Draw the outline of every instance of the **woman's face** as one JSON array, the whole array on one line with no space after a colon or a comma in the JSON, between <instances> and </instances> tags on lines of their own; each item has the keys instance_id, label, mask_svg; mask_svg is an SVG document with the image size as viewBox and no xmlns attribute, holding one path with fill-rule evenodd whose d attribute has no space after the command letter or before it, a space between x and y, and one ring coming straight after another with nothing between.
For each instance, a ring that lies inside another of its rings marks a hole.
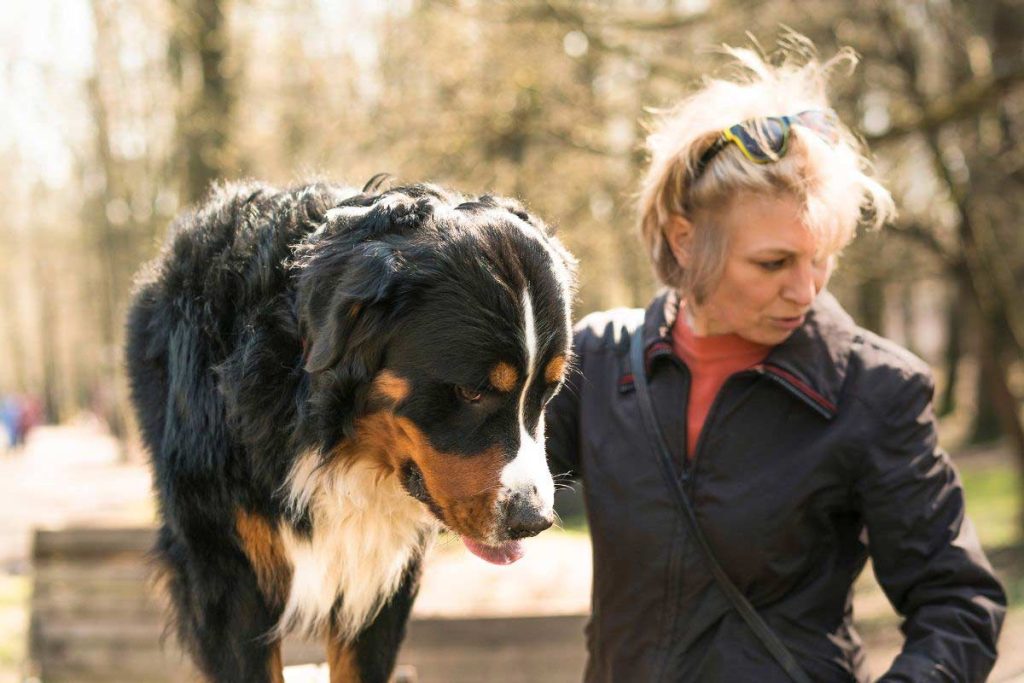
<instances>
[{"instance_id":1,"label":"woman's face","mask_svg":"<svg viewBox=\"0 0 1024 683\"><path fill-rule=\"evenodd\" d=\"M833 258L817 254L815 237L801 218L802 206L793 195L767 196L748 194L740 195L715 216L719 227L727 232L728 246L721 277L701 306L689 305L695 334L702 335L736 334L750 341L768 345L779 344L801 325L817 294L825 285L830 275ZM669 229L669 236L676 256L685 268L693 229L688 221L677 218Z\"/></svg>"}]
</instances>

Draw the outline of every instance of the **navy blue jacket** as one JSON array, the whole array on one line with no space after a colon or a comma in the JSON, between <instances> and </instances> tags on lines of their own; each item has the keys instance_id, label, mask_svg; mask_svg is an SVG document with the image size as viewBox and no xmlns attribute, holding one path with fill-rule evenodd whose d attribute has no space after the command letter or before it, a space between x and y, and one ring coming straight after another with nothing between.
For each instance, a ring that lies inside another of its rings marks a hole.
<instances>
[{"instance_id":1,"label":"navy blue jacket","mask_svg":"<svg viewBox=\"0 0 1024 683\"><path fill-rule=\"evenodd\" d=\"M879 581L895 609L904 617L905 647L882 681L984 681L992 667L1006 600L966 516L961 482L947 455L938 446L932 406L933 384L928 366L898 346L856 326L831 295L823 291L804 324L758 366L730 377L713 402L692 459L687 460L685 418L690 371L672 351L670 333L678 302L671 292L659 296L646 311L623 309L590 315L577 326L575 337L576 368L547 411L548 453L553 474L568 472L582 481L594 551L592 614L586 633L589 653L586 681L747 681L788 683L785 675L718 589L662 478L642 429L629 364L630 332L643 323L648 377L658 417L706 536L723 567L816 682L868 681L859 639L852 625L851 587L870 555Z\"/></svg>"}]
</instances>

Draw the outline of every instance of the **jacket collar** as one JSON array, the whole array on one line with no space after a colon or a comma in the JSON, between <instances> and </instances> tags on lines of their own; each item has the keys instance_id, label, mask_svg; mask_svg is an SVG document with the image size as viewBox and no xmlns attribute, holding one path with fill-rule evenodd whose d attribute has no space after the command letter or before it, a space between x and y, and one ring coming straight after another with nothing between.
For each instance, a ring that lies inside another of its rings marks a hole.
<instances>
[{"instance_id":1,"label":"jacket collar","mask_svg":"<svg viewBox=\"0 0 1024 683\"><path fill-rule=\"evenodd\" d=\"M803 325L770 352L767 358L756 369L775 381L826 418L833 418L837 411L839 395L848 369L851 347L856 337L856 324L828 291L822 291L816 299ZM656 297L646 311L644 323L645 357L648 374L653 372L660 359L674 357L671 340L671 329L678 311L679 297L677 292L669 289Z\"/></svg>"}]
</instances>

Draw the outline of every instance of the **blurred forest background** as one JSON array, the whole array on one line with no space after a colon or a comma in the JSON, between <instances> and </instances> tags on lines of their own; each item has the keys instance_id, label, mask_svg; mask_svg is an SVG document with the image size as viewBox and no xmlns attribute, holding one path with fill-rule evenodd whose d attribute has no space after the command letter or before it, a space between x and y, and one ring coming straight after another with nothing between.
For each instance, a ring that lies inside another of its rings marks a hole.
<instances>
[{"instance_id":1,"label":"blurred forest background","mask_svg":"<svg viewBox=\"0 0 1024 683\"><path fill-rule=\"evenodd\" d=\"M556 228L581 261L582 282L577 312L647 301L655 286L636 237L633 199L645 160L641 148L649 109L669 105L724 62L714 47L758 42L769 54L788 26L812 39L825 59L847 44L862 56L860 67L834 84L835 108L863 135L901 210L897 223L860 239L845 255L831 287L862 324L906 345L931 362L939 379L938 408L961 444L1003 440L1024 469L1024 303L1024 239L1024 4L1018 0L814 0L638 0L548 1L412 0L392 3L316 0L41 0L3 3L0 15L0 202L0 394L35 394L48 421L62 421L85 409L99 415L117 437L131 434L121 357L124 315L136 269L156 253L171 218L221 178L257 177L283 185L320 177L358 186L381 170L403 181L431 180L469 192L488 190L519 197Z\"/></svg>"},{"instance_id":2,"label":"blurred forest background","mask_svg":"<svg viewBox=\"0 0 1024 683\"><path fill-rule=\"evenodd\" d=\"M159 250L170 221L220 179L256 177L282 186L318 178L358 186L380 171L404 182L430 180L470 193L490 191L519 197L555 228L582 263L577 315L616 305L644 305L656 288L635 228L635 195L645 163L642 144L651 110L669 106L724 63L719 47L756 45L770 56L790 29L810 37L824 60L849 45L862 57L859 67L833 82L835 109L869 144L879 176L896 197L900 218L881 231L864 234L846 252L830 286L860 323L900 342L928 360L936 372L942 440L960 465L972 518L1015 606L1024 604L1024 80L1024 0L520 0L403 0L389 3L352 0L2 0L0 12L0 417L15 397L33 401L42 420L66 425L42 431L21 457L9 456L0 442L0 682L22 680L29 620L31 530L103 518L105 524L150 524L153 514L143 456L134 437L122 363L123 323L135 272ZM881 668L900 647L897 621L878 586L865 575L858 585L858 624ZM553 561L581 595L570 611L586 610L589 577L572 573L589 570L587 543L571 543L582 522L567 519L565 532L542 552L534 584L551 585ZM997 680L1024 674L1024 625L1024 608L1014 607L1007 622ZM438 581L433 591L449 603L481 574L477 565ZM114 467L99 466L95 435L77 428L85 416L100 429ZM112 641L112 659L140 649ZM419 602L430 606L429 584Z\"/></svg>"}]
</instances>

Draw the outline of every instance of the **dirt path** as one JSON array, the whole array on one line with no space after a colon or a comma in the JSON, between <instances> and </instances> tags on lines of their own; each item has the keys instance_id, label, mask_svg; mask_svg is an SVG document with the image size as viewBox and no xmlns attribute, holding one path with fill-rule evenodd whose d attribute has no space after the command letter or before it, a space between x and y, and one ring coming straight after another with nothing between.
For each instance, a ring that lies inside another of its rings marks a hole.
<instances>
[{"instance_id":1,"label":"dirt path","mask_svg":"<svg viewBox=\"0 0 1024 683\"><path fill-rule=\"evenodd\" d=\"M154 516L147 469L142 465L127 466L117 463L117 444L94 425L84 423L73 427L42 427L32 433L28 443L21 452L0 454L0 566L8 572L21 573L25 571L30 548L31 532L33 528L58 528L71 524L94 525L126 525L147 523Z\"/></svg>"}]
</instances>

